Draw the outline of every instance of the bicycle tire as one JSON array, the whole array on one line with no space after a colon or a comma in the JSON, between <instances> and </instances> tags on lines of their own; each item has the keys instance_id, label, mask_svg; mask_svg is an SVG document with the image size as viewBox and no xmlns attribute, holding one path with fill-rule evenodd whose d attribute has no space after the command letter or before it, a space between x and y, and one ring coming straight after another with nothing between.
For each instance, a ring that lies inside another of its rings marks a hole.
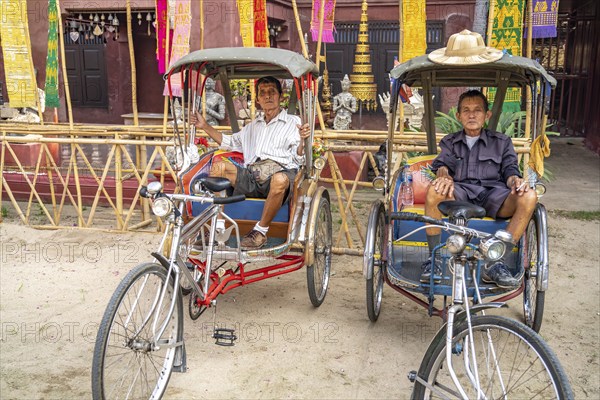
<instances>
[{"instance_id":1,"label":"bicycle tire","mask_svg":"<svg viewBox=\"0 0 600 400\"><path fill-rule=\"evenodd\" d=\"M363 260L366 270L367 275L366 284L366 301L368 316L371 322L376 322L379 316L381 308L384 282L384 275L385 271L383 262L385 233L385 219L384 214L385 210L382 202L376 202L372 207L369 218L365 243L366 245Z\"/></svg>"},{"instance_id":2,"label":"bicycle tire","mask_svg":"<svg viewBox=\"0 0 600 400\"><path fill-rule=\"evenodd\" d=\"M534 213L527 227L523 238L522 261L524 268L523 312L525 324L530 327L536 332L540 331L543 319L545 296L545 291L541 291L537 289L537 277L539 276L538 265L541 258L540 251L540 236L544 230L541 228L539 220Z\"/></svg>"},{"instance_id":3,"label":"bicycle tire","mask_svg":"<svg viewBox=\"0 0 600 400\"><path fill-rule=\"evenodd\" d=\"M93 355L92 372L92 393L94 399L129 398L160 398L164 393L169 381L175 361L178 355L177 350L183 351L181 347L171 347L161 346L157 349L150 348L152 344L148 339L151 335L153 318L147 319L148 315L156 313L155 303L167 277L167 271L162 265L154 263L143 263L131 270L123 279L112 296L106 309L98 331ZM173 279L170 279L167 295L175 296L175 308L160 339L171 341L182 342L183 334L183 308L181 293L173 287ZM158 314L160 321L165 321L170 303L165 295L165 300ZM149 307L147 311L143 310L145 306Z\"/></svg>"},{"instance_id":4,"label":"bicycle tire","mask_svg":"<svg viewBox=\"0 0 600 400\"><path fill-rule=\"evenodd\" d=\"M572 399L573 395L567 376L554 353L538 334L524 324L508 318L492 315L472 317L472 326L476 349L479 381L485 396L489 399L509 397L521 399L536 398L553 399ZM419 369L418 376L448 397L452 398L461 397L450 376L446 361L446 325L438 334L427 351ZM464 357L466 346L464 339L468 336L468 324L466 320L456 326L453 341L453 368L468 398L478 398L477 393L467 376ZM413 391L412 399L429 399L440 398L439 393L434 392L421 383L416 381ZM492 353L489 348L494 348L497 362L492 362ZM488 333L493 342L495 346L489 346ZM503 384L506 394L502 389Z\"/></svg>"},{"instance_id":5,"label":"bicycle tire","mask_svg":"<svg viewBox=\"0 0 600 400\"><path fill-rule=\"evenodd\" d=\"M312 223L314 230L314 253L312 265L307 265L307 282L309 298L314 307L319 307L323 302L327 293L331 268L332 246L332 220L329 201L325 197L321 197L317 206L318 208Z\"/></svg>"}]
</instances>

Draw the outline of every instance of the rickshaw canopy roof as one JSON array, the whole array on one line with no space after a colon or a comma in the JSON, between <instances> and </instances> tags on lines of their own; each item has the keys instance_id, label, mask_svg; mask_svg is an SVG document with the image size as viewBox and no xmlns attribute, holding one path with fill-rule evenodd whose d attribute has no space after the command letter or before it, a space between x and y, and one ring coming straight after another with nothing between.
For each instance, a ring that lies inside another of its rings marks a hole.
<instances>
[{"instance_id":1,"label":"rickshaw canopy roof","mask_svg":"<svg viewBox=\"0 0 600 400\"><path fill-rule=\"evenodd\" d=\"M494 87L499 85L501 73L510 73L509 86L516 87L522 87L533 82L539 76L553 87L556 87L556 79L548 74L546 70L536 61L529 58L505 54L502 58L494 62L472 65L447 65L434 63L425 55L413 58L393 68L390 73L391 77L410 86L423 86L421 81L424 75L432 74L432 87L458 87L462 86L469 87Z\"/></svg>"},{"instance_id":2,"label":"rickshaw canopy roof","mask_svg":"<svg viewBox=\"0 0 600 400\"><path fill-rule=\"evenodd\" d=\"M195 51L184 56L173 64L167 73L177 73L193 64L197 66L206 63L200 72L206 74L217 71L222 67L226 67L229 79L246 79L269 75L279 78L297 78L309 73L318 76L318 69L315 64L308 60L298 53L283 49L272 48L238 47L230 47L228 48L214 48Z\"/></svg>"}]
</instances>

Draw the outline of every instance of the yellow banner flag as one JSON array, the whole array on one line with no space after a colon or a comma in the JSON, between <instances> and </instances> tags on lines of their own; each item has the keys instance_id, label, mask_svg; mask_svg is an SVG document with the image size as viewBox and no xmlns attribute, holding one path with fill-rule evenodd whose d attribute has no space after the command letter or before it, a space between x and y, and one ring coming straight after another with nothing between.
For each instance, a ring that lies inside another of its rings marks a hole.
<instances>
[{"instance_id":1,"label":"yellow banner flag","mask_svg":"<svg viewBox=\"0 0 600 400\"><path fill-rule=\"evenodd\" d=\"M237 0L237 4L239 17L240 21L240 31L242 42L244 47L254 47L254 0Z\"/></svg>"},{"instance_id":2,"label":"yellow banner flag","mask_svg":"<svg viewBox=\"0 0 600 400\"><path fill-rule=\"evenodd\" d=\"M0 0L0 36L2 40L2 44L7 91L10 106L15 108L24 107L35 107L37 87L33 73L31 53L29 47L29 36L26 0Z\"/></svg>"},{"instance_id":3,"label":"yellow banner flag","mask_svg":"<svg viewBox=\"0 0 600 400\"><path fill-rule=\"evenodd\" d=\"M402 57L401 61L404 62L412 58L425 54L427 46L426 37L426 7L425 0L403 0L402 5L402 24L403 34Z\"/></svg>"}]
</instances>

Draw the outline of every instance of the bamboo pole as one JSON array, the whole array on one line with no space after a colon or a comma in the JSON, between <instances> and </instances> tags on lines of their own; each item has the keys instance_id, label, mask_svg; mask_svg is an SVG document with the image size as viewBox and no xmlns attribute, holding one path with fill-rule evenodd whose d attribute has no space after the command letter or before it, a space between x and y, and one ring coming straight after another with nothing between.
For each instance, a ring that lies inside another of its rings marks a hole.
<instances>
[{"instance_id":1,"label":"bamboo pole","mask_svg":"<svg viewBox=\"0 0 600 400\"><path fill-rule=\"evenodd\" d=\"M326 0L321 0L320 4L319 15L319 25L318 38L315 59L315 63L318 69L320 68L321 54L322 35L323 31L324 19L324 12Z\"/></svg>"},{"instance_id":2,"label":"bamboo pole","mask_svg":"<svg viewBox=\"0 0 600 400\"><path fill-rule=\"evenodd\" d=\"M137 85L136 66L134 49L133 44L131 8L130 0L126 0L127 26L128 46L130 59L131 71L131 80L132 88L131 86L132 98L133 122L134 126L139 126L137 100Z\"/></svg>"},{"instance_id":3,"label":"bamboo pole","mask_svg":"<svg viewBox=\"0 0 600 400\"><path fill-rule=\"evenodd\" d=\"M2 179L3 185L10 200L19 217L20 217L22 222L26 225L28 225L28 221L27 221L12 192L9 186L5 180L4 174L2 174Z\"/></svg>"},{"instance_id":4,"label":"bamboo pole","mask_svg":"<svg viewBox=\"0 0 600 400\"><path fill-rule=\"evenodd\" d=\"M167 6L166 30L165 57L165 71L169 71L170 39L170 26L169 7ZM163 134L167 134L167 127L169 107L169 100L170 100L168 95L164 96L163 119Z\"/></svg>"},{"instance_id":5,"label":"bamboo pole","mask_svg":"<svg viewBox=\"0 0 600 400\"><path fill-rule=\"evenodd\" d=\"M364 236L362 232L361 225L357 222L357 218L354 214L352 202L356 189L358 185L359 177L364 169L368 155L367 157L368 152L364 152L360 165L355 178L352 184L352 188L350 194L347 199L347 203L343 213L347 214L349 210L353 215L355 223L361 242L364 247L365 241ZM336 243L340 241L342 232L340 230L336 239ZM343 180L343 176L339 178Z\"/></svg>"},{"instance_id":6,"label":"bamboo pole","mask_svg":"<svg viewBox=\"0 0 600 400\"><path fill-rule=\"evenodd\" d=\"M66 60L64 45L64 32L62 22L62 15L60 5L60 0L56 0L58 12L59 41L59 45L61 54L61 62L65 94L65 98L67 109L69 126L72 130L73 126L73 118L72 105L71 101L69 84L65 60Z\"/></svg>"},{"instance_id":7,"label":"bamboo pole","mask_svg":"<svg viewBox=\"0 0 600 400\"><path fill-rule=\"evenodd\" d=\"M340 186L338 180L334 178L333 180L334 190L335 190L338 202L338 206L340 211L340 215L342 220L342 225L340 229L344 229L348 243L351 244L352 242L349 233L347 225L346 216L344 212L343 213L344 206L342 201L342 197L339 186ZM327 157L330 167L332 177L335 177L334 162L334 157L332 151L327 151Z\"/></svg>"},{"instance_id":8,"label":"bamboo pole","mask_svg":"<svg viewBox=\"0 0 600 400\"><path fill-rule=\"evenodd\" d=\"M39 203L42 210L46 215L53 225L54 222L46 207L44 206L43 202L40 197L30 179L28 175L25 171L20 161L10 146L7 146L10 153L26 181L29 187L33 191L34 195Z\"/></svg>"},{"instance_id":9,"label":"bamboo pole","mask_svg":"<svg viewBox=\"0 0 600 400\"><path fill-rule=\"evenodd\" d=\"M489 0L488 24L487 29L487 38L486 43L489 47L491 45L492 33L493 26L495 15L494 15L496 0Z\"/></svg>"},{"instance_id":10,"label":"bamboo pole","mask_svg":"<svg viewBox=\"0 0 600 400\"><path fill-rule=\"evenodd\" d=\"M300 21L298 9L296 0L292 0L292 9L293 7L294 16L299 36L299 43L300 41L303 56L307 59L309 58L308 51L304 39Z\"/></svg>"},{"instance_id":11,"label":"bamboo pole","mask_svg":"<svg viewBox=\"0 0 600 400\"><path fill-rule=\"evenodd\" d=\"M54 219L57 225L59 223L55 199L55 193L54 184L53 171L51 165L50 159L52 159L50 152L46 144L42 144L41 148L45 153L46 168L46 172L49 182L50 193L52 205L52 207L54 214Z\"/></svg>"},{"instance_id":12,"label":"bamboo pole","mask_svg":"<svg viewBox=\"0 0 600 400\"><path fill-rule=\"evenodd\" d=\"M204 0L200 0L200 50L204 49L204 8L203 6Z\"/></svg>"},{"instance_id":13,"label":"bamboo pole","mask_svg":"<svg viewBox=\"0 0 600 400\"><path fill-rule=\"evenodd\" d=\"M33 183L32 185L34 189L36 184L39 176L39 169L40 167L43 154L43 149L41 146L39 151L36 163L33 179ZM29 217L34 193L33 189L29 196L28 205L26 215Z\"/></svg>"},{"instance_id":14,"label":"bamboo pole","mask_svg":"<svg viewBox=\"0 0 600 400\"><path fill-rule=\"evenodd\" d=\"M3 213L2 211L3 203L2 199L3 195L4 169L5 153L5 142L3 139L2 144L0 150L0 174L2 178L0 181L0 224L3 220Z\"/></svg>"}]
</instances>

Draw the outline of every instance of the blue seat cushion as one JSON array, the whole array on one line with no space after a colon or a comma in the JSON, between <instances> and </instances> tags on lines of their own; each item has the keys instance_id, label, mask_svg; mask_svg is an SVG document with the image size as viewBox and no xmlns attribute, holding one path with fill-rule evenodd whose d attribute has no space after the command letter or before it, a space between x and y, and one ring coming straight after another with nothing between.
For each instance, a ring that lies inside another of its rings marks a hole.
<instances>
[{"instance_id":1,"label":"blue seat cushion","mask_svg":"<svg viewBox=\"0 0 600 400\"><path fill-rule=\"evenodd\" d=\"M230 204L224 206L224 212L230 217L235 220L254 220L259 221L262 215L265 199L254 198L250 198L241 202ZM285 203L279 210L272 222L282 222L286 223L289 222L289 204ZM209 204L192 203L192 215L195 216L199 215Z\"/></svg>"}]
</instances>

